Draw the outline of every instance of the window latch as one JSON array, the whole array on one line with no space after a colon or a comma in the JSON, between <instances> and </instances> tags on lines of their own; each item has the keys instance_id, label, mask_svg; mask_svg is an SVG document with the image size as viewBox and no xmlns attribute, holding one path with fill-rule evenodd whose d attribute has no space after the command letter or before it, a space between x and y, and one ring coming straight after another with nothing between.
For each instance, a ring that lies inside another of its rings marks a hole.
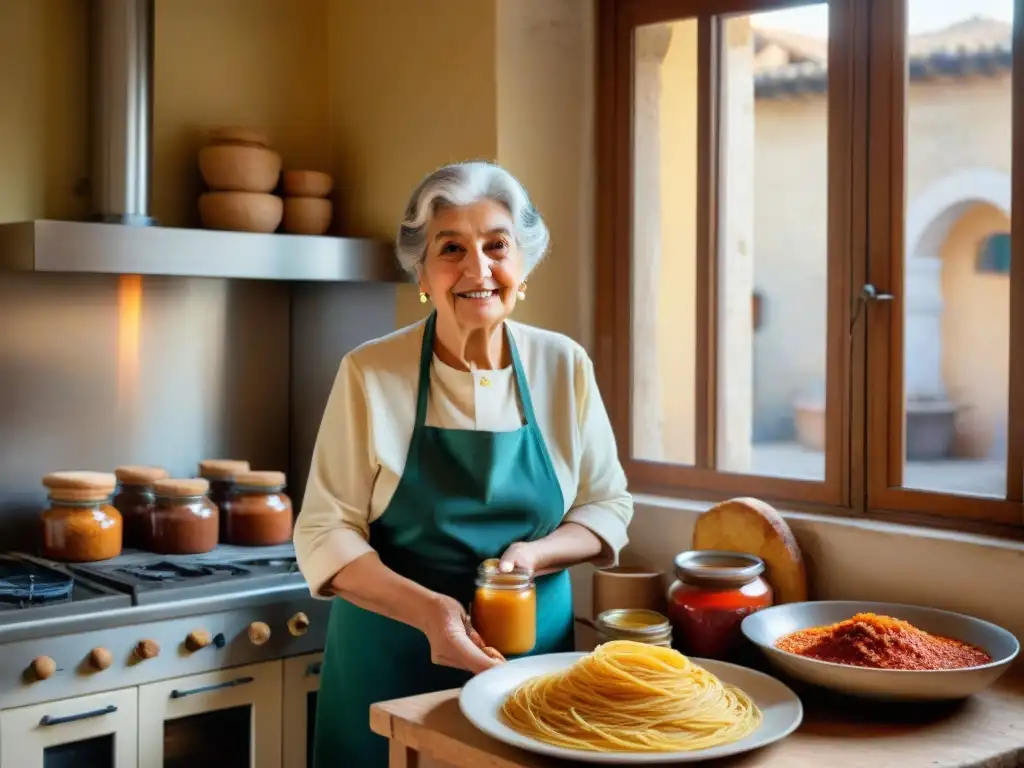
<instances>
[{"instance_id":1,"label":"window latch","mask_svg":"<svg viewBox=\"0 0 1024 768\"><path fill-rule=\"evenodd\" d=\"M853 332L862 310L865 305L869 302L885 302L894 300L895 296L891 293L881 292L871 283L868 283L863 286L859 295L850 326L850 337L852 338Z\"/></svg>"}]
</instances>

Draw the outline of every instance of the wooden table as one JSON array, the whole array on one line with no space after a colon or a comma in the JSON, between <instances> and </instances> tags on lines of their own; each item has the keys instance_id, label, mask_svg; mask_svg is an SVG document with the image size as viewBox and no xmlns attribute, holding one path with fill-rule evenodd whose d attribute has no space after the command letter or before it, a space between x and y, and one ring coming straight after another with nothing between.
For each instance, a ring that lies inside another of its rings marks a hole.
<instances>
[{"instance_id":1,"label":"wooden table","mask_svg":"<svg viewBox=\"0 0 1024 768\"><path fill-rule=\"evenodd\" d=\"M787 680L804 702L805 718L797 732L777 744L740 757L697 763L710 768L905 768L930 767L1011 768L1024 765L1024 674L1007 675L990 690L957 704L913 706L864 702L811 690ZM371 729L390 740L390 768L418 768L421 756L454 768L578 768L586 764L543 757L505 745L481 733L465 719L458 708L458 689L442 692L378 703L370 709Z\"/></svg>"}]
</instances>

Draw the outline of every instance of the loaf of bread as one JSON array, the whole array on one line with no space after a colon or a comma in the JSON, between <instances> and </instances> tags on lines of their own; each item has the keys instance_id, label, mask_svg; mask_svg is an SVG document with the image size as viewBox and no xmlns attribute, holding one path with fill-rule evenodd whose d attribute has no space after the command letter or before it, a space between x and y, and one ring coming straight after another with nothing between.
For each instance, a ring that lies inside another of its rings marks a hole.
<instances>
[{"instance_id":1,"label":"loaf of bread","mask_svg":"<svg viewBox=\"0 0 1024 768\"><path fill-rule=\"evenodd\" d=\"M762 559L766 565L765 578L772 587L776 604L804 601L808 599L807 573L803 557L795 537L784 519L771 505L754 498L736 498L718 504L700 515L696 521L693 537L693 548L699 550L721 550L752 554Z\"/></svg>"}]
</instances>

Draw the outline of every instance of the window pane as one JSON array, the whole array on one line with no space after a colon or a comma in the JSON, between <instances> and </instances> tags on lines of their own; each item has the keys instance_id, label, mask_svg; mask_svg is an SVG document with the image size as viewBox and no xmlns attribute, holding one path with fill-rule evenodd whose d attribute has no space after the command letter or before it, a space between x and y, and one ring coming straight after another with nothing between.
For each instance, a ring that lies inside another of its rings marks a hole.
<instances>
[{"instance_id":1,"label":"window pane","mask_svg":"<svg viewBox=\"0 0 1024 768\"><path fill-rule=\"evenodd\" d=\"M696 268L697 130L697 24L693 19L639 27L635 32L634 49L632 284L631 354L632 358L632 455L639 459L692 465L695 453Z\"/></svg>"},{"instance_id":2,"label":"window pane","mask_svg":"<svg viewBox=\"0 0 1024 768\"><path fill-rule=\"evenodd\" d=\"M828 5L822 4L722 18L718 254L718 404L717 463L721 470L823 482L825 475L825 392L827 323L828 97L827 91Z\"/></svg>"},{"instance_id":3,"label":"window pane","mask_svg":"<svg viewBox=\"0 0 1024 768\"><path fill-rule=\"evenodd\" d=\"M904 327L905 447L903 486L919 489L1001 497L1005 495L1009 343L1009 253L1011 169L1011 53L1013 0L909 0L906 103L905 323Z\"/></svg>"}]
</instances>

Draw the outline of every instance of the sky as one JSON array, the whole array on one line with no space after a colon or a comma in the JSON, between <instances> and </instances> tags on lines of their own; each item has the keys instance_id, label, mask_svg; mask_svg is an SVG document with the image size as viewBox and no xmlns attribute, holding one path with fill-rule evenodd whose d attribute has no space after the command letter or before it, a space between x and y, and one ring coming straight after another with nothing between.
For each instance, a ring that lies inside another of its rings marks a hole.
<instances>
[{"instance_id":1,"label":"sky","mask_svg":"<svg viewBox=\"0 0 1024 768\"><path fill-rule=\"evenodd\" d=\"M985 16L1010 22L1013 15L1013 0L908 0L910 34L917 34L945 27L974 15ZM756 14L751 18L754 25L795 32L820 37L827 37L827 7L823 4Z\"/></svg>"}]
</instances>

